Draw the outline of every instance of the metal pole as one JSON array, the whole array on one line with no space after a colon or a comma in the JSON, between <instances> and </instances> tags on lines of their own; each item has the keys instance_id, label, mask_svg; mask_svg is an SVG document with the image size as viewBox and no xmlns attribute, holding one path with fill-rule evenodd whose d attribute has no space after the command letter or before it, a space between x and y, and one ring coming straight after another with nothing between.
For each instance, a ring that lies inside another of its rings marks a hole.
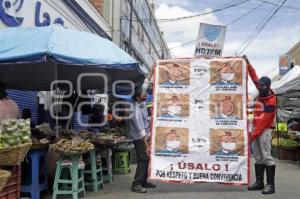
<instances>
[{"instance_id":1,"label":"metal pole","mask_svg":"<svg viewBox=\"0 0 300 199\"><path fill-rule=\"evenodd\" d=\"M278 159L280 159L280 155L279 142L279 137L278 124L279 120L278 111L278 100L276 100L276 108L277 106L276 111L276 128L277 142L277 155ZM278 95L277 94L276 98L280 97Z\"/></svg>"},{"instance_id":2,"label":"metal pole","mask_svg":"<svg viewBox=\"0 0 300 199\"><path fill-rule=\"evenodd\" d=\"M132 45L132 25L133 9L133 4L132 0L128 0L130 5L130 20L129 24L130 22L129 26L130 30L129 28L129 54L132 55L132 48L133 50Z\"/></svg>"},{"instance_id":3,"label":"metal pole","mask_svg":"<svg viewBox=\"0 0 300 199\"><path fill-rule=\"evenodd\" d=\"M75 111L75 109L78 103L79 99L80 96L78 95L74 104L72 108L72 111L71 116L68 120L66 125L64 133L65 132L68 130L70 124Z\"/></svg>"},{"instance_id":4,"label":"metal pole","mask_svg":"<svg viewBox=\"0 0 300 199\"><path fill-rule=\"evenodd\" d=\"M55 77L55 81L59 80L58 79L58 66L56 62L54 62L55 64L55 68L54 66L55 70L54 68L55 72L54 70L55 75L54 73ZM56 110L56 116L55 120L56 124L56 137L58 137L58 113ZM53 92L56 92L58 87L57 82L55 85L55 91Z\"/></svg>"}]
</instances>

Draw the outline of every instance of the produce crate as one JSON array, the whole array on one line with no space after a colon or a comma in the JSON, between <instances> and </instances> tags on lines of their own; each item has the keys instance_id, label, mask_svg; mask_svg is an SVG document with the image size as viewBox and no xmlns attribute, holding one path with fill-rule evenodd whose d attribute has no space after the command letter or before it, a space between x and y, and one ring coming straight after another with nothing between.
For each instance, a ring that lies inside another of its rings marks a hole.
<instances>
[{"instance_id":1,"label":"produce crate","mask_svg":"<svg viewBox=\"0 0 300 199\"><path fill-rule=\"evenodd\" d=\"M0 193L0 199L19 199L20 195L21 187L21 166L19 165L15 165L17 166L9 167L5 167L5 169L11 172L11 176L8 180L6 185Z\"/></svg>"},{"instance_id":2,"label":"produce crate","mask_svg":"<svg viewBox=\"0 0 300 199\"><path fill-rule=\"evenodd\" d=\"M298 160L297 160L300 164L300 147L298 147Z\"/></svg>"},{"instance_id":3,"label":"produce crate","mask_svg":"<svg viewBox=\"0 0 300 199\"><path fill-rule=\"evenodd\" d=\"M278 147L276 146L272 146L271 151L271 153L272 157L277 158L278 158Z\"/></svg>"},{"instance_id":4,"label":"produce crate","mask_svg":"<svg viewBox=\"0 0 300 199\"><path fill-rule=\"evenodd\" d=\"M299 161L298 160L298 155L299 157L298 152L299 150L296 148L284 148L280 147L279 152L278 156L279 155L278 159L283 160Z\"/></svg>"},{"instance_id":5,"label":"produce crate","mask_svg":"<svg viewBox=\"0 0 300 199\"><path fill-rule=\"evenodd\" d=\"M2 190L5 186L7 182L7 181L9 178L11 174L9 171L3 170L0 169L0 191L2 191Z\"/></svg>"}]
</instances>

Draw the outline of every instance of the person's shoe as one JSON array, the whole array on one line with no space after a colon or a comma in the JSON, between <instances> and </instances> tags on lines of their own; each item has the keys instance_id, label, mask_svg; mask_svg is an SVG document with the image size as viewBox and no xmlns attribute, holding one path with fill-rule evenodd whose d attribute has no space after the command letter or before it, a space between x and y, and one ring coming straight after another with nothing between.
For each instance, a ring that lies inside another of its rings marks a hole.
<instances>
[{"instance_id":1,"label":"person's shoe","mask_svg":"<svg viewBox=\"0 0 300 199\"><path fill-rule=\"evenodd\" d=\"M147 193L147 190L140 185L134 185L136 186L132 186L131 189L132 192L141 193Z\"/></svg>"},{"instance_id":2,"label":"person's shoe","mask_svg":"<svg viewBox=\"0 0 300 199\"><path fill-rule=\"evenodd\" d=\"M148 182L147 182L141 186L144 188L156 188L156 185L152 183Z\"/></svg>"},{"instance_id":3,"label":"person's shoe","mask_svg":"<svg viewBox=\"0 0 300 199\"><path fill-rule=\"evenodd\" d=\"M273 185L269 185L267 184L265 188L262 190L262 194L271 194L275 193L275 186Z\"/></svg>"},{"instance_id":4,"label":"person's shoe","mask_svg":"<svg viewBox=\"0 0 300 199\"><path fill-rule=\"evenodd\" d=\"M264 189L264 175L265 165L263 164L255 164L255 168L256 182L248 187L248 190L251 191L260 190Z\"/></svg>"},{"instance_id":5,"label":"person's shoe","mask_svg":"<svg viewBox=\"0 0 300 199\"><path fill-rule=\"evenodd\" d=\"M274 181L275 175L275 165L270 165L272 166L266 166L267 180L267 186L262 190L262 194L271 194L275 193L275 185Z\"/></svg>"}]
</instances>

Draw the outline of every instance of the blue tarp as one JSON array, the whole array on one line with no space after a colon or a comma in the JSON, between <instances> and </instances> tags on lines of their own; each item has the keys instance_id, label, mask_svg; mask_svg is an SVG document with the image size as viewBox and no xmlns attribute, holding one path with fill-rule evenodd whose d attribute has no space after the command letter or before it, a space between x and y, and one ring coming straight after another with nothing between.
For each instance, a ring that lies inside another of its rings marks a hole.
<instances>
[{"instance_id":1,"label":"blue tarp","mask_svg":"<svg viewBox=\"0 0 300 199\"><path fill-rule=\"evenodd\" d=\"M30 62L33 60L39 60L46 55L47 55L57 61L70 64L83 65L114 65L115 67L125 65L125 69L135 69L137 62L111 41L91 33L78 31L64 28L59 25L50 26L35 28L5 28L0 31L0 62L11 62L26 61L28 58Z\"/></svg>"},{"instance_id":2,"label":"blue tarp","mask_svg":"<svg viewBox=\"0 0 300 199\"><path fill-rule=\"evenodd\" d=\"M117 80L131 80L135 82L139 81L144 77L138 63L129 55L112 42L106 39L90 33L67 29L59 25L52 25L52 26L29 28L7 28L0 30L0 81L4 81L10 88L33 90L49 90L49 86L52 81L57 79L62 80L70 80L76 88L77 76L83 73L102 73L106 75L111 83ZM83 87L94 89L101 87L101 82L96 83L88 80Z\"/></svg>"}]
</instances>

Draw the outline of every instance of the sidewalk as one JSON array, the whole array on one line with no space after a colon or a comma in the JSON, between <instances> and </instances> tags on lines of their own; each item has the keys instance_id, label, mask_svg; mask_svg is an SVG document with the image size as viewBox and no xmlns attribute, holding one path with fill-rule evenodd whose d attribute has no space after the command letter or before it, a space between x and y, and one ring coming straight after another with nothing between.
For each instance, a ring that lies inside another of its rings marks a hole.
<instances>
[{"instance_id":1,"label":"sidewalk","mask_svg":"<svg viewBox=\"0 0 300 199\"><path fill-rule=\"evenodd\" d=\"M111 184L105 184L104 190L97 193L87 193L87 199L141 199L139 198L148 199L192 199L196 198L203 199L265 199L273 198L278 199L300 199L300 164L291 163L283 161L277 161L276 186L276 194L270 195L263 195L259 192L249 192L245 186L229 186L213 183L191 184L175 184L155 182L158 187L156 189L148 190L148 193L144 194L139 194L130 192L130 187L134 172L129 175L118 175L114 176L114 182ZM252 167L252 179L254 179L254 172ZM134 167L131 171L135 171Z\"/></svg>"}]
</instances>

